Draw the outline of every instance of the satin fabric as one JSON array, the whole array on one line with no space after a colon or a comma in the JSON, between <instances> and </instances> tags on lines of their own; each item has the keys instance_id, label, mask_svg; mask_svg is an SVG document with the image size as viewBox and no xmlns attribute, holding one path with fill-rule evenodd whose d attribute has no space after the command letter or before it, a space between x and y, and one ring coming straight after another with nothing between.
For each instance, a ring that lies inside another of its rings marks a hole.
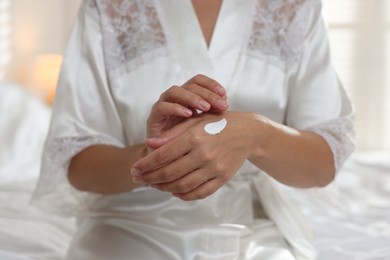
<instances>
[{"instance_id":1,"label":"satin fabric","mask_svg":"<svg viewBox=\"0 0 390 260\"><path fill-rule=\"evenodd\" d=\"M167 38L166 44L155 53L165 53L141 63L136 59L125 64L120 68L110 69L105 62L105 37L101 25L85 13L85 7L81 11L76 22L66 53L53 115L52 125L48 139L100 137L104 139L111 138L124 146L142 143L145 138L146 128L145 123L153 104L162 92L173 85L180 85L193 76L200 73L216 79L226 88L231 110L258 112L277 122L302 129L351 113L350 107L329 59L329 49L325 27L320 15L320 5L309 8L306 17L308 30L305 36L302 54L294 66L289 67L281 61L279 66L247 53L247 36L252 24L252 14L256 1L224 0L221 9L210 47L206 46L190 0L164 0L153 2L157 5L158 16ZM68 259L274 259L314 259L316 255L308 240L312 234L303 217L285 199L278 183L247 161L232 180L210 197L201 201L183 202L166 193L149 188L142 188L128 193L112 196L97 196L87 213L80 217L80 227L69 250ZM68 186L66 177L60 176L61 183Z\"/></svg>"},{"instance_id":2,"label":"satin fabric","mask_svg":"<svg viewBox=\"0 0 390 260\"><path fill-rule=\"evenodd\" d=\"M100 200L96 205L95 211L88 219L81 222L80 230L74 240L67 259L170 259L295 259L291 252L291 248L287 243L274 223L263 215L263 218L253 219L252 205L248 203L251 199L247 180L242 180L225 186L222 190L218 191L219 195L213 196L203 201L187 203L181 201L167 194L148 188L141 188L130 194L124 194Z\"/></svg>"}]
</instances>

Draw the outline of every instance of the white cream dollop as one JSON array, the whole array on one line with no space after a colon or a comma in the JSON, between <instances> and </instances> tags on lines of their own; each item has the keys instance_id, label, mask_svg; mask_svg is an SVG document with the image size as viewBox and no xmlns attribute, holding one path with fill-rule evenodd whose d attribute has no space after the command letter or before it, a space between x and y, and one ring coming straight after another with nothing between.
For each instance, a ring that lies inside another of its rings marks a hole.
<instances>
[{"instance_id":1,"label":"white cream dollop","mask_svg":"<svg viewBox=\"0 0 390 260\"><path fill-rule=\"evenodd\" d=\"M227 124L227 120L224 118L219 121L206 124L204 127L205 132L211 135L215 135L219 133L225 128Z\"/></svg>"}]
</instances>

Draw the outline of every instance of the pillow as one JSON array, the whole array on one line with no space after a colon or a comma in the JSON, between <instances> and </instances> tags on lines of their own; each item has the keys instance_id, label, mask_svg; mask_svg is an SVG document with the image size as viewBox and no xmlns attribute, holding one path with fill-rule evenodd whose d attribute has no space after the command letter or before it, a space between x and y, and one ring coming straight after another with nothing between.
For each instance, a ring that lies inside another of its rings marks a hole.
<instances>
[{"instance_id":1,"label":"pillow","mask_svg":"<svg viewBox=\"0 0 390 260\"><path fill-rule=\"evenodd\" d=\"M24 89L10 83L0 82L0 184L4 184L20 180L36 179L39 174L41 155L45 138L49 127L51 112L50 108L37 98Z\"/></svg>"}]
</instances>

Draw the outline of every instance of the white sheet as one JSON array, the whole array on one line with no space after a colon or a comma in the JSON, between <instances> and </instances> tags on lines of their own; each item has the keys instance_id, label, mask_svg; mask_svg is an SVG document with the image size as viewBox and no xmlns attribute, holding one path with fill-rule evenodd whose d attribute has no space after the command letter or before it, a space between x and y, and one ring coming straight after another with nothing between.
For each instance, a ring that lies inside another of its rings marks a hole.
<instances>
[{"instance_id":1,"label":"white sheet","mask_svg":"<svg viewBox=\"0 0 390 260\"><path fill-rule=\"evenodd\" d=\"M0 184L4 184L15 180L36 179L38 175L40 165L39 161L41 156L42 149L42 145L47 133L51 113L50 109L37 98L20 87L9 83L0 83Z\"/></svg>"},{"instance_id":2,"label":"white sheet","mask_svg":"<svg viewBox=\"0 0 390 260\"><path fill-rule=\"evenodd\" d=\"M57 218L43 213L29 205L29 200L39 174L41 152L49 124L51 112L49 108L38 99L18 86L8 83L0 83L0 90L0 260L23 259L23 257L30 259L51 260L62 259L74 229L74 221Z\"/></svg>"},{"instance_id":3,"label":"white sheet","mask_svg":"<svg viewBox=\"0 0 390 260\"><path fill-rule=\"evenodd\" d=\"M30 259L43 260L57 260L64 258L68 244L75 230L75 221L71 219L63 219L48 215L29 205L30 196L37 179L39 164L39 150L43 143L43 136L49 121L48 108L38 103L26 110L26 105L32 97L24 94L18 90L11 89L12 93L19 93L13 97L13 103L8 94L7 105L13 104L15 110L1 110L0 127L0 157L5 159L10 150L16 158L1 161L0 173L12 177L0 184L0 260ZM304 211L312 221L317 234L314 244L320 253L320 260L379 260L390 259L390 152L374 152L376 153L354 154L340 174L336 182L339 189L339 197L332 204L316 200L308 200L301 195L290 191L291 197ZM0 99L5 96L5 88L0 87ZM0 109L5 107L4 101L0 101ZM19 103L22 109L18 111ZM8 173L5 169L11 169Z\"/></svg>"},{"instance_id":4,"label":"white sheet","mask_svg":"<svg viewBox=\"0 0 390 260\"><path fill-rule=\"evenodd\" d=\"M300 204L303 209L312 221L318 236L315 241L315 247L320 251L320 260L342 260L346 259L367 260L379 260L390 259L390 152L372 152L368 153L354 154L345 166L338 178L336 183L339 190L339 194L336 201L332 204L325 204L320 201L308 201L301 197L294 195L293 199Z\"/></svg>"},{"instance_id":5,"label":"white sheet","mask_svg":"<svg viewBox=\"0 0 390 260\"><path fill-rule=\"evenodd\" d=\"M60 218L43 213L29 204L31 193L35 185L35 181L28 181L24 182L15 182L0 186L0 251L12 253L38 260L59 260L64 258L68 244L74 231L75 225L73 220ZM9 258L0 258L2 260Z\"/></svg>"},{"instance_id":6,"label":"white sheet","mask_svg":"<svg viewBox=\"0 0 390 260\"><path fill-rule=\"evenodd\" d=\"M18 255L17 254L8 252L0 251L0 259L5 260L30 260L32 259L28 258Z\"/></svg>"},{"instance_id":7,"label":"white sheet","mask_svg":"<svg viewBox=\"0 0 390 260\"><path fill-rule=\"evenodd\" d=\"M333 205L321 203L321 201L308 201L292 192L292 199L299 203L305 212L311 219L317 233L317 237L314 242L315 246L320 252L320 260L381 260L390 259L390 169L388 153L372 153L370 154L354 154L338 177L337 184L340 190L339 198ZM0 249L0 260L13 260L11 256L4 258L1 253L7 252L39 260L49 260L63 259L68 244L75 229L74 220L56 218L43 213L28 205L29 196L36 181L27 181L25 182L16 182L0 187Z\"/></svg>"}]
</instances>

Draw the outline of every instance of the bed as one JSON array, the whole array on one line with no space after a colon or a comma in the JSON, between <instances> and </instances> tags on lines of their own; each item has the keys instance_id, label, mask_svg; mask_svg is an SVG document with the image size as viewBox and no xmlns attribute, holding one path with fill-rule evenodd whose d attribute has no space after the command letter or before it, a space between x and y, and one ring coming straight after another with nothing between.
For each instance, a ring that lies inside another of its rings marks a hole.
<instances>
[{"instance_id":1,"label":"bed","mask_svg":"<svg viewBox=\"0 0 390 260\"><path fill-rule=\"evenodd\" d=\"M0 260L27 259L52 260L63 259L68 244L75 229L75 223L73 219L64 219L46 214L29 204L31 193L35 186L39 174L40 158L44 140L49 126L50 116L50 108L45 105L37 98L18 86L7 83L0 83Z\"/></svg>"},{"instance_id":2,"label":"bed","mask_svg":"<svg viewBox=\"0 0 390 260\"><path fill-rule=\"evenodd\" d=\"M0 260L33 260L51 260L64 259L67 247L76 228L76 220L51 216L28 204L39 174L40 155L50 119L50 108L21 88L8 83L0 83ZM299 206L312 222L316 235L313 243L319 252L319 260L343 260L350 259L363 260L390 259L390 151L373 151L362 153L354 153L338 176L334 185L338 192L337 197L327 198L316 196L309 200L301 193L291 189L285 189L292 202Z\"/></svg>"}]
</instances>

